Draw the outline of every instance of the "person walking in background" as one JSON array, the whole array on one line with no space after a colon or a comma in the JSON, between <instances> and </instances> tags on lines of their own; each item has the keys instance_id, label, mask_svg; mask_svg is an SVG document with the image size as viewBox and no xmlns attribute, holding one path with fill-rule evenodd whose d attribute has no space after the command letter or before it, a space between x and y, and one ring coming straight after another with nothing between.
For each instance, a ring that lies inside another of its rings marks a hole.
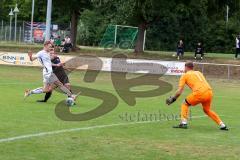
<instances>
[{"instance_id":1,"label":"person walking in background","mask_svg":"<svg viewBox=\"0 0 240 160\"><path fill-rule=\"evenodd\" d=\"M183 40L180 40L177 44L177 58L179 61L181 55L181 58L184 54L184 45Z\"/></svg>"},{"instance_id":2,"label":"person walking in background","mask_svg":"<svg viewBox=\"0 0 240 160\"><path fill-rule=\"evenodd\" d=\"M236 48L235 59L237 59L238 58L238 54L240 54L240 36L239 34L236 38Z\"/></svg>"}]
</instances>

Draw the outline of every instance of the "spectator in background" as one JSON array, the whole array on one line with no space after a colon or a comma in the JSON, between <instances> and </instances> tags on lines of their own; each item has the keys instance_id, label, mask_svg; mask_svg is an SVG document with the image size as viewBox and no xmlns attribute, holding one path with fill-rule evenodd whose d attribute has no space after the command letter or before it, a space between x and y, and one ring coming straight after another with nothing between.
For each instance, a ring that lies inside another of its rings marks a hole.
<instances>
[{"instance_id":1,"label":"spectator in background","mask_svg":"<svg viewBox=\"0 0 240 160\"><path fill-rule=\"evenodd\" d=\"M63 52L64 47L65 43L65 39L62 39L61 42L60 48L60 52Z\"/></svg>"},{"instance_id":2,"label":"spectator in background","mask_svg":"<svg viewBox=\"0 0 240 160\"><path fill-rule=\"evenodd\" d=\"M54 43L54 37L52 33L50 36L50 41L53 45Z\"/></svg>"},{"instance_id":3,"label":"spectator in background","mask_svg":"<svg viewBox=\"0 0 240 160\"><path fill-rule=\"evenodd\" d=\"M58 35L54 42L54 45L58 47L62 46L61 45L61 37L59 36Z\"/></svg>"},{"instance_id":4,"label":"spectator in background","mask_svg":"<svg viewBox=\"0 0 240 160\"><path fill-rule=\"evenodd\" d=\"M58 51L61 51L61 37L58 35L56 35L54 39L54 43L55 47Z\"/></svg>"},{"instance_id":5,"label":"spectator in background","mask_svg":"<svg viewBox=\"0 0 240 160\"><path fill-rule=\"evenodd\" d=\"M63 51L64 53L68 53L69 51L72 47L72 45L71 40L69 36L66 36L64 40Z\"/></svg>"},{"instance_id":6,"label":"spectator in background","mask_svg":"<svg viewBox=\"0 0 240 160\"><path fill-rule=\"evenodd\" d=\"M236 50L235 59L239 58L238 57L239 52L240 54L240 36L239 34L236 38Z\"/></svg>"},{"instance_id":7,"label":"spectator in background","mask_svg":"<svg viewBox=\"0 0 240 160\"><path fill-rule=\"evenodd\" d=\"M195 59L197 59L197 54L200 54L201 56L201 61L203 59L204 53L204 49L201 42L198 42L198 43L195 50Z\"/></svg>"},{"instance_id":8,"label":"spectator in background","mask_svg":"<svg viewBox=\"0 0 240 160\"><path fill-rule=\"evenodd\" d=\"M67 35L65 38L65 44L71 44L71 40L69 36Z\"/></svg>"},{"instance_id":9,"label":"spectator in background","mask_svg":"<svg viewBox=\"0 0 240 160\"><path fill-rule=\"evenodd\" d=\"M177 44L177 58L179 61L181 55L182 57L184 54L184 45L183 40L180 39L178 43Z\"/></svg>"},{"instance_id":10,"label":"spectator in background","mask_svg":"<svg viewBox=\"0 0 240 160\"><path fill-rule=\"evenodd\" d=\"M54 43L54 38L52 34L50 37L50 41L53 45Z\"/></svg>"}]
</instances>

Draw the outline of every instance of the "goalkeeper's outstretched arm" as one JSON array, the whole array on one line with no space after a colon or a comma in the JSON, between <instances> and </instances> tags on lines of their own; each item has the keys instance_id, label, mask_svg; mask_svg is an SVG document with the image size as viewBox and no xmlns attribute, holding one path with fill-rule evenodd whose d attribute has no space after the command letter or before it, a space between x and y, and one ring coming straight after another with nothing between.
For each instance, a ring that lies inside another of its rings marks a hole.
<instances>
[{"instance_id":1,"label":"goalkeeper's outstretched arm","mask_svg":"<svg viewBox=\"0 0 240 160\"><path fill-rule=\"evenodd\" d=\"M183 88L179 88L175 93L174 97L177 99L182 93L183 92Z\"/></svg>"},{"instance_id":2,"label":"goalkeeper's outstretched arm","mask_svg":"<svg viewBox=\"0 0 240 160\"><path fill-rule=\"evenodd\" d=\"M183 92L183 88L180 88L176 91L174 96L171 96L166 100L166 104L170 105L171 104L177 100L178 98L182 93Z\"/></svg>"}]
</instances>

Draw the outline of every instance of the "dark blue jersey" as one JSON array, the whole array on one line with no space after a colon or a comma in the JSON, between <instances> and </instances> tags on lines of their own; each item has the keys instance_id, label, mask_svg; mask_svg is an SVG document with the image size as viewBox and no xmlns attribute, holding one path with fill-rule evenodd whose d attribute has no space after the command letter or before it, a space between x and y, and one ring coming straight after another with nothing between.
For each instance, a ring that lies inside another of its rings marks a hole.
<instances>
[{"instance_id":1,"label":"dark blue jersey","mask_svg":"<svg viewBox=\"0 0 240 160\"><path fill-rule=\"evenodd\" d=\"M57 66L52 66L53 72L54 73L57 75L58 73L58 75L61 74L65 74L64 68L61 66L59 66L55 67ZM56 57L50 61L54 64L60 64L61 62L60 58L58 57Z\"/></svg>"},{"instance_id":2,"label":"dark blue jersey","mask_svg":"<svg viewBox=\"0 0 240 160\"><path fill-rule=\"evenodd\" d=\"M63 67L61 66L52 66L53 72L57 77L60 81L60 82L64 84L69 83L69 80L67 75ZM59 57L55 57L55 58L51 60L52 64L60 64L61 62L60 58Z\"/></svg>"}]
</instances>

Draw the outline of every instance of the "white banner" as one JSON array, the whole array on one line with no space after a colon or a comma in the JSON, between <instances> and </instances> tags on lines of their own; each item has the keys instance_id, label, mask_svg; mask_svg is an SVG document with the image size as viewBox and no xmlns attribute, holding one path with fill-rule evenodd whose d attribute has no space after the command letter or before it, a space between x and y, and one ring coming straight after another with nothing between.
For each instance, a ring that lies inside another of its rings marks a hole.
<instances>
[{"instance_id":1,"label":"white banner","mask_svg":"<svg viewBox=\"0 0 240 160\"><path fill-rule=\"evenodd\" d=\"M103 65L102 70L105 71L115 71L120 72L139 73L144 73L161 74L165 73L165 75L182 75L184 72L185 63L184 62L166 61L148 60L138 59L127 59L127 63L128 65L126 65L125 61L122 61L122 59L117 59L115 60L119 62L112 66L112 58L104 58L100 57L101 61L102 59ZM132 67L129 67L129 65L133 65ZM165 66L167 70L165 71Z\"/></svg>"},{"instance_id":2,"label":"white banner","mask_svg":"<svg viewBox=\"0 0 240 160\"><path fill-rule=\"evenodd\" d=\"M99 58L102 62L102 68L99 68L99 70L106 71L126 72L131 73L146 73L157 74L161 74L165 73L165 75L180 75L184 73L184 68L185 62L165 61L152 60L134 59L120 59L116 58L116 59L100 57ZM31 62L29 59L28 55L25 53L14 53L0 52L0 64L8 65L29 66L41 66L39 62L37 61ZM83 61L87 63L87 64L91 63L93 64L89 66L94 66L94 57L80 57L82 62ZM74 56L61 55L59 56L62 62L66 62L70 59L74 58ZM79 66L78 69L86 70L88 67L88 65L84 65L85 66ZM91 68L94 70L97 68Z\"/></svg>"},{"instance_id":3,"label":"white banner","mask_svg":"<svg viewBox=\"0 0 240 160\"><path fill-rule=\"evenodd\" d=\"M30 66L34 66L33 62L29 61L28 55L26 54L13 53L1 52L0 55L0 64L13 65L17 65ZM38 63L37 67L39 65Z\"/></svg>"}]
</instances>

